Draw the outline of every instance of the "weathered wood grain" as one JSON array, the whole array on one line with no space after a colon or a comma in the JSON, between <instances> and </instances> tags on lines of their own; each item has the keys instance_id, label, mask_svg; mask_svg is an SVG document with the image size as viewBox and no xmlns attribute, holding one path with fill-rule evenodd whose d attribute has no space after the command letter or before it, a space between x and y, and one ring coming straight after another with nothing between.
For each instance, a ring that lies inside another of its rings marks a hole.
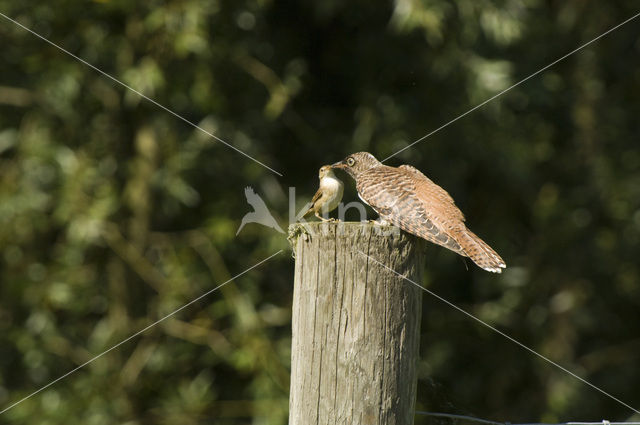
<instances>
[{"instance_id":1,"label":"weathered wood grain","mask_svg":"<svg viewBox=\"0 0 640 425\"><path fill-rule=\"evenodd\" d=\"M408 234L383 235L381 231L391 229L368 223L308 223L309 234L298 224L290 226L290 237L296 258L292 326L292 362L289 423L293 425L337 424L359 425L363 424L406 425L413 424L416 390L416 366L418 354L422 291L358 252L361 251L417 282L421 282L422 264L420 241Z\"/></svg>"}]
</instances>

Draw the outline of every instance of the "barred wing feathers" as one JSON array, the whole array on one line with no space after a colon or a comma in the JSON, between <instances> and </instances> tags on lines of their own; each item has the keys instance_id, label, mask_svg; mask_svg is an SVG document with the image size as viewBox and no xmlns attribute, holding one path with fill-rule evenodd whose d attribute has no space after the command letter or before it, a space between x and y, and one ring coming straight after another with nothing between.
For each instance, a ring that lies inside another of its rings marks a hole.
<instances>
[{"instance_id":1,"label":"barred wing feathers","mask_svg":"<svg viewBox=\"0 0 640 425\"><path fill-rule=\"evenodd\" d=\"M382 218L408 232L445 247L461 255L469 257L480 267L488 271L500 273L505 264L498 254L465 226L463 214L457 207L449 194L413 166L403 165L397 168L385 166L376 167L366 171L358 177L357 186L358 192L362 199L378 212Z\"/></svg>"},{"instance_id":2,"label":"barred wing feathers","mask_svg":"<svg viewBox=\"0 0 640 425\"><path fill-rule=\"evenodd\" d=\"M370 169L358 177L357 188L360 197L374 209L384 219L406 231L452 250L460 254L465 255L459 244L445 232L441 225L432 219L421 200L416 195L415 183L411 174L395 168L383 166Z\"/></svg>"}]
</instances>

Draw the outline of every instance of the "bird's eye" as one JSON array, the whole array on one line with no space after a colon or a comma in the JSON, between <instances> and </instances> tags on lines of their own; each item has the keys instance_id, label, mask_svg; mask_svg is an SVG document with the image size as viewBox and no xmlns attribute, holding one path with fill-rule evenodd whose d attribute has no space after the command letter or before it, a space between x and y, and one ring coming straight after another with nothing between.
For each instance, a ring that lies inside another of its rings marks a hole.
<instances>
[{"instance_id":1,"label":"bird's eye","mask_svg":"<svg viewBox=\"0 0 640 425\"><path fill-rule=\"evenodd\" d=\"M350 156L347 160L348 167L349 166L353 166L355 164L355 160L351 157Z\"/></svg>"}]
</instances>

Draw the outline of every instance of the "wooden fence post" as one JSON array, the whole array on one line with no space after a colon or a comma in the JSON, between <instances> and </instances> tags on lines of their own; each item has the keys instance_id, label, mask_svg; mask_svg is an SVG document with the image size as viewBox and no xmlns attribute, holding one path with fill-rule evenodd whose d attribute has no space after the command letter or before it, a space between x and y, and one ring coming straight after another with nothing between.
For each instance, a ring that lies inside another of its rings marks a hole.
<instances>
[{"instance_id":1,"label":"wooden fence post","mask_svg":"<svg viewBox=\"0 0 640 425\"><path fill-rule=\"evenodd\" d=\"M295 272L292 327L292 353L289 425L337 424L360 425L368 424L413 425L417 378L416 371L419 343L422 290L359 253L363 252L420 284L423 267L419 240L396 229L395 235L383 235L391 228L369 223L314 223L306 223L307 232L301 223L290 226L289 232L295 255Z\"/></svg>"}]
</instances>

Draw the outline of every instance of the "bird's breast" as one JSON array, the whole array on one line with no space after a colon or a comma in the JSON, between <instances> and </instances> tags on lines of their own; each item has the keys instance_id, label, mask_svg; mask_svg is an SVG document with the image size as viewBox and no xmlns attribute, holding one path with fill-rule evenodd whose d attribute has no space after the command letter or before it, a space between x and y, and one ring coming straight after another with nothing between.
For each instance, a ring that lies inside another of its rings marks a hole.
<instances>
[{"instance_id":1,"label":"bird's breast","mask_svg":"<svg viewBox=\"0 0 640 425\"><path fill-rule=\"evenodd\" d=\"M343 187L343 183L337 179L328 177L325 177L321 182L320 186L321 186L324 191L327 191L331 193L337 193L342 191Z\"/></svg>"},{"instance_id":2,"label":"bird's breast","mask_svg":"<svg viewBox=\"0 0 640 425\"><path fill-rule=\"evenodd\" d=\"M339 180L334 178L326 177L321 181L320 185L325 199L324 203L327 204L323 207L330 211L336 208L340 202L342 198L343 194L343 183Z\"/></svg>"}]
</instances>

